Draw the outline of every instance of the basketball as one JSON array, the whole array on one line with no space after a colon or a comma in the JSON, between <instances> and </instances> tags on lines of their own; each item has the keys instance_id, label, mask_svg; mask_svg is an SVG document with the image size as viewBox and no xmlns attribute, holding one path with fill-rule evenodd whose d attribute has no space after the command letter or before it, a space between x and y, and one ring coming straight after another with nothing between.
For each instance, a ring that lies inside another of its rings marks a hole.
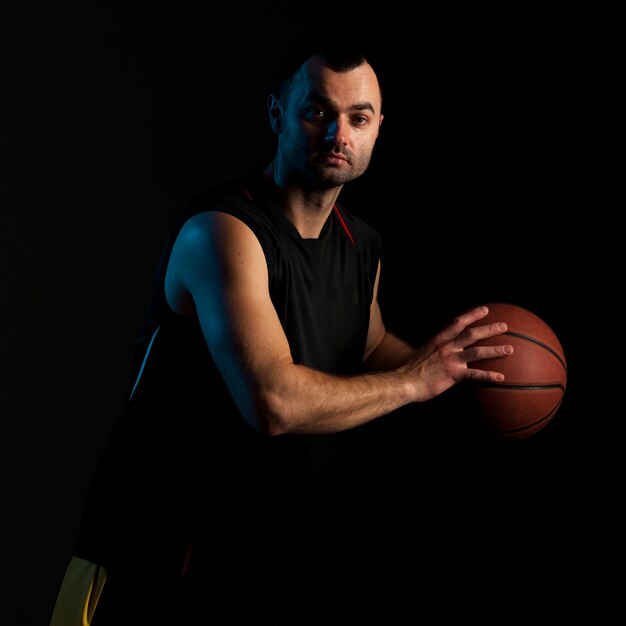
<instances>
[{"instance_id":1,"label":"basketball","mask_svg":"<svg viewBox=\"0 0 626 626\"><path fill-rule=\"evenodd\" d=\"M476 326L491 322L505 322L508 328L505 333L488 339L478 341L474 345L488 345L511 344L514 349L514 353L505 357L471 362L468 367L502 372L506 379L501 383L468 383L470 405L481 428L498 439L508 441L521 441L527 439L541 430L550 422L561 405L565 393L567 380L567 368L565 355L558 337L545 321L531 311L513 304L503 303L487 303L489 310L488 315L470 326Z\"/></svg>"}]
</instances>

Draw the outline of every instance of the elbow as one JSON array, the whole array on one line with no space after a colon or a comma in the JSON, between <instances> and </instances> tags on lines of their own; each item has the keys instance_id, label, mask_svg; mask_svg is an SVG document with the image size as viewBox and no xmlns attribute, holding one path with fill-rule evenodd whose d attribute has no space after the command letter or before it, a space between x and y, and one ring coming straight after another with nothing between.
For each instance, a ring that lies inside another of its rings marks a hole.
<instances>
[{"instance_id":1,"label":"elbow","mask_svg":"<svg viewBox=\"0 0 626 626\"><path fill-rule=\"evenodd\" d=\"M276 422L269 422L266 428L263 433L270 437L275 437L281 435L287 434L288 430L284 425Z\"/></svg>"},{"instance_id":2,"label":"elbow","mask_svg":"<svg viewBox=\"0 0 626 626\"><path fill-rule=\"evenodd\" d=\"M267 391L262 394L257 403L257 422L260 432L271 437L280 436L294 431L294 425L293 412L289 409L288 404L285 399L281 394L274 391Z\"/></svg>"},{"instance_id":3,"label":"elbow","mask_svg":"<svg viewBox=\"0 0 626 626\"><path fill-rule=\"evenodd\" d=\"M231 389L231 396L240 414L248 425L261 434L273 437L287 433L290 429L286 402L279 392L259 388L247 388Z\"/></svg>"},{"instance_id":4,"label":"elbow","mask_svg":"<svg viewBox=\"0 0 626 626\"><path fill-rule=\"evenodd\" d=\"M259 376L248 385L244 393L239 395L241 399L240 408L246 419L254 428L262 434L272 437L299 432L299 425L302 419L302 405L301 396L290 372L282 368L280 363L274 367L269 375Z\"/></svg>"}]
</instances>

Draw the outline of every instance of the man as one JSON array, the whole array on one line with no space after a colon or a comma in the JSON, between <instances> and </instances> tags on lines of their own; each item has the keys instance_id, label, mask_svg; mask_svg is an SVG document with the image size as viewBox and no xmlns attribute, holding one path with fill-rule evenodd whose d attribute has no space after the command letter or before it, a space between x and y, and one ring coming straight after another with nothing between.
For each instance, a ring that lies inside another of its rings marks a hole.
<instances>
[{"instance_id":1,"label":"man","mask_svg":"<svg viewBox=\"0 0 626 626\"><path fill-rule=\"evenodd\" d=\"M279 141L274 160L262 171L202 192L181 214L162 256L137 350L136 369L126 408L93 480L76 549L57 601L52 626L73 624L72 610L84 613L93 624L212 622L246 624L350 624L350 605L334 578L333 552L327 550L353 429L411 403L428 401L462 380L502 381L501 373L470 368L472 360L505 356L513 351L509 345L467 348L478 339L499 335L507 329L504 323L467 327L488 313L483 306L462 314L419 350L386 331L376 296L381 274L379 233L336 202L343 186L366 172L383 121L381 89L374 69L363 54L340 45L321 44L303 54L285 74L268 100L269 121Z\"/></svg>"}]
</instances>

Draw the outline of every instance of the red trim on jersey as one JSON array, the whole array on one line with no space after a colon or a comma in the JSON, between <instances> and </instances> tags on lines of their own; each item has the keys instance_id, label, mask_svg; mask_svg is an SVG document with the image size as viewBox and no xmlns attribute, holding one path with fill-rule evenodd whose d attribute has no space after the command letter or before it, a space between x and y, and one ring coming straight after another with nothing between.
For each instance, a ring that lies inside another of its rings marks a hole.
<instances>
[{"instance_id":1,"label":"red trim on jersey","mask_svg":"<svg viewBox=\"0 0 626 626\"><path fill-rule=\"evenodd\" d=\"M354 238L347 226L342 215L341 214L336 204L334 204L333 209L339 220L345 232L353 245L356 245ZM253 199L250 193L243 185L239 185L239 186L245 194L251 203Z\"/></svg>"},{"instance_id":2,"label":"red trim on jersey","mask_svg":"<svg viewBox=\"0 0 626 626\"><path fill-rule=\"evenodd\" d=\"M194 527L188 549L186 554L185 559L180 572L181 579L186 573L188 569L192 554L195 536L196 532L196 528Z\"/></svg>"},{"instance_id":3,"label":"red trim on jersey","mask_svg":"<svg viewBox=\"0 0 626 626\"><path fill-rule=\"evenodd\" d=\"M333 207L335 213L339 219L342 226L353 245L356 245L355 241L344 220L336 204L334 204Z\"/></svg>"},{"instance_id":4,"label":"red trim on jersey","mask_svg":"<svg viewBox=\"0 0 626 626\"><path fill-rule=\"evenodd\" d=\"M247 189L247 188L242 185L239 185L239 186L242 190L250 202L253 202L253 199L251 194L250 193Z\"/></svg>"}]
</instances>

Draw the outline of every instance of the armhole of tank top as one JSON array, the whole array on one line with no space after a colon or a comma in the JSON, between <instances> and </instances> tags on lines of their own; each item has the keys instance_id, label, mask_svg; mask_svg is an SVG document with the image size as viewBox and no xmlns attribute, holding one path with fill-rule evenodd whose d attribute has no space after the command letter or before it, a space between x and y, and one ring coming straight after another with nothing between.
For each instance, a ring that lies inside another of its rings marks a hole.
<instances>
[{"instance_id":1,"label":"armhole of tank top","mask_svg":"<svg viewBox=\"0 0 626 626\"><path fill-rule=\"evenodd\" d=\"M266 265L268 273L268 288L272 281L276 268L276 260L268 237L262 235L262 227L259 223L255 223L253 219L247 220L243 219L239 214L232 213L230 214L243 222L253 233L262 249L266 261ZM256 194L251 191L257 188L259 182L250 181L250 183L244 182L240 182L234 185L241 191L249 203L259 205L255 198Z\"/></svg>"}]
</instances>

